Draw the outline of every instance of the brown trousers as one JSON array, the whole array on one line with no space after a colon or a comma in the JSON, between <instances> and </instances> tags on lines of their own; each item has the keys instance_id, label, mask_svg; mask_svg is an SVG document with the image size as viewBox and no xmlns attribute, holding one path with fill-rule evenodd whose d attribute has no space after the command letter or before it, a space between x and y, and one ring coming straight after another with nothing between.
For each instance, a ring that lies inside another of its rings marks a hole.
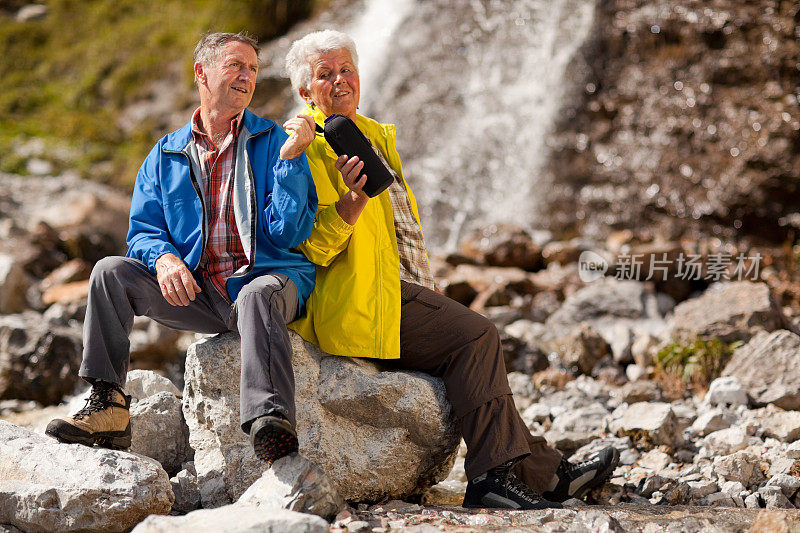
<instances>
[{"instance_id":1,"label":"brown trousers","mask_svg":"<svg viewBox=\"0 0 800 533\"><path fill-rule=\"evenodd\" d=\"M531 435L515 407L508 381L499 335L493 324L483 316L444 296L421 286L401 281L401 329L400 334L401 358L382 361L395 368L420 371L443 378L449 400L460 423L460 428L467 447L465 468L468 479L472 479L488 470L509 460L525 456L515 469L521 479L535 490L544 491L555 473L561 458L560 452L548 447L544 438Z\"/></svg>"}]
</instances>

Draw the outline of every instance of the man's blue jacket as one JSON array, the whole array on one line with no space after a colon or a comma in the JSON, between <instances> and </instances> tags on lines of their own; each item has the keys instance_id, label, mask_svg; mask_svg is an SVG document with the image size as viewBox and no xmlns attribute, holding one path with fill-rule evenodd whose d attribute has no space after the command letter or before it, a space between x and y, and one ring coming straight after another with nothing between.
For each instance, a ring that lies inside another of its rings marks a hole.
<instances>
[{"instance_id":1,"label":"man's blue jacket","mask_svg":"<svg viewBox=\"0 0 800 533\"><path fill-rule=\"evenodd\" d=\"M291 160L280 160L280 149L288 135L273 122L245 110L237 147L233 200L237 226L248 264L234 273L226 282L230 298L235 301L241 288L256 277L271 272L284 273L297 286L301 312L314 286L315 268L300 251L292 250L310 235L313 226L317 204L316 192L305 154ZM159 140L142 165L135 181L127 240L129 247L126 256L141 260L155 274L155 261L163 255L170 252L181 258L199 281L201 276L198 268L208 235L208 223L202 198L204 192L199 179L201 173L197 147L193 141L190 123Z\"/></svg>"}]
</instances>

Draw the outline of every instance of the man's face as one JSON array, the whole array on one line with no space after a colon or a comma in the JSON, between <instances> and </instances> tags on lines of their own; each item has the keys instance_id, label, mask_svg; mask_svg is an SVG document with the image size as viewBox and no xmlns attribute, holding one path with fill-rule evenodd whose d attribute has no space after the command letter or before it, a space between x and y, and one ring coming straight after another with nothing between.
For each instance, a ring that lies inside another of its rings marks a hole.
<instances>
[{"instance_id":1,"label":"man's face","mask_svg":"<svg viewBox=\"0 0 800 533\"><path fill-rule=\"evenodd\" d=\"M237 41L232 41L225 44L221 49L218 58L210 64L204 65L199 62L195 64L195 71L201 90L201 102L205 91L206 100L202 102L214 111L233 115L237 114L248 106L252 98L256 83L256 78L258 70L258 60L256 52L250 45Z\"/></svg>"}]
</instances>

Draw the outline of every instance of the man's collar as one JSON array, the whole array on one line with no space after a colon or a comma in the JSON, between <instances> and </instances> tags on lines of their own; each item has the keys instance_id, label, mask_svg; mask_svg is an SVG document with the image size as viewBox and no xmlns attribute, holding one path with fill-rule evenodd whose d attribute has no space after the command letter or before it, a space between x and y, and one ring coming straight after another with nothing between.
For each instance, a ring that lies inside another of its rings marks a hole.
<instances>
[{"instance_id":1,"label":"man's collar","mask_svg":"<svg viewBox=\"0 0 800 533\"><path fill-rule=\"evenodd\" d=\"M191 121L191 127L192 133L209 137L211 136L204 130L202 122L201 111L201 107L198 107L193 113ZM231 125L230 130L237 134L239 133L243 124L244 109L231 119Z\"/></svg>"}]
</instances>

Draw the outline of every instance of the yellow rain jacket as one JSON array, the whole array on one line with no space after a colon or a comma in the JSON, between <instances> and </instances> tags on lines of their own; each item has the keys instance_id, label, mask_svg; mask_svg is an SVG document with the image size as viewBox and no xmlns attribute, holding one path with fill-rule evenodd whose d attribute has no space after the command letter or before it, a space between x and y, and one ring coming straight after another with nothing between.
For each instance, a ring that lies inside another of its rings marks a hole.
<instances>
[{"instance_id":1,"label":"yellow rain jacket","mask_svg":"<svg viewBox=\"0 0 800 533\"><path fill-rule=\"evenodd\" d=\"M369 200L355 225L350 225L339 216L334 205L348 190L335 166L337 156L321 134L305 149L320 202L311 236L298 247L316 266L316 285L307 302L305 315L288 326L326 352L333 355L381 358L398 358L400 354L400 319L401 307L399 258L391 203L388 190ZM395 147L395 125L382 124L358 114L355 123L377 149L381 151L392 168L403 181L411 203L413 213L419 224L419 214L414 196L403 176L401 162ZM305 110L321 126L326 118L319 108Z\"/></svg>"}]
</instances>

